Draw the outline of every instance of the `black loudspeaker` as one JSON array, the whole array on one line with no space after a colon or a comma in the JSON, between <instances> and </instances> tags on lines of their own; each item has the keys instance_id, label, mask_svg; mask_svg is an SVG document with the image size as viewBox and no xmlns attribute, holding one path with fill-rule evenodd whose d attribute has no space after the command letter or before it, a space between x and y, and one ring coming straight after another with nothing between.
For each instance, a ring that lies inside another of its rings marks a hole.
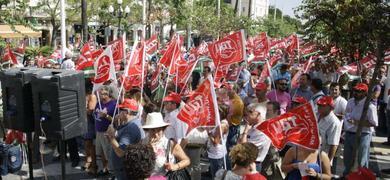
<instances>
[{"instance_id":1,"label":"black loudspeaker","mask_svg":"<svg viewBox=\"0 0 390 180\"><path fill-rule=\"evenodd\" d=\"M2 90L3 110L4 127L25 132L34 132L34 118L31 86L30 82L33 76L37 75L43 71L41 69L31 68L13 68L0 72L0 77Z\"/></svg>"},{"instance_id":2,"label":"black loudspeaker","mask_svg":"<svg viewBox=\"0 0 390 180\"><path fill-rule=\"evenodd\" d=\"M65 140L85 134L86 130L86 105L84 76L82 72L69 70L54 70L48 69L39 76L32 77L31 84L33 97L34 111L34 119L36 128L41 130L41 135L46 135L46 138L56 140Z\"/></svg>"}]
</instances>

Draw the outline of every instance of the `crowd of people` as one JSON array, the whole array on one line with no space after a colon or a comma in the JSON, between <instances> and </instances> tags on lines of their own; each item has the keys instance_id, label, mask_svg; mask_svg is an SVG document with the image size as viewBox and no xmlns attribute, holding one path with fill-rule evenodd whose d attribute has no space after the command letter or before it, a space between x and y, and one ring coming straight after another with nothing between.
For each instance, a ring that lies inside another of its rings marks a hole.
<instances>
[{"instance_id":1,"label":"crowd of people","mask_svg":"<svg viewBox=\"0 0 390 180\"><path fill-rule=\"evenodd\" d=\"M231 67L241 68L237 81L225 82L216 87L220 124L215 127L200 127L193 130L205 135L206 139L202 147L206 151L210 166L209 173L212 178L229 180L244 179L299 179L306 175L313 179L331 179L336 173L340 155L343 154L344 169L342 175L347 175L352 167L352 151L358 147L358 166L368 168L370 143L376 127L386 129L386 116L380 115L385 110L390 111L389 103L383 102L384 88L387 70L386 66L381 67L379 83L375 85L373 98L366 115L361 136L356 137L357 128L360 121L365 100L368 94L368 86L372 73L368 68L362 71L361 78L349 81L347 75L339 73L328 63L319 60L314 62L310 70L299 77L299 86L293 87L291 82L295 72L294 67L285 62L281 62L272 69L271 76L264 81L259 81L263 65L242 62ZM210 76L215 76L215 64L203 62L201 71L194 71L185 90L181 91L169 81L164 94L164 86L154 92L150 91L150 76L157 65L157 61L149 60L147 81L142 91L138 86L119 95L118 88L108 83L93 93L92 79L86 79L87 131L83 137L84 150L86 158L82 168L91 175L105 176L111 174L117 179L165 179L168 172L178 171L188 169L193 158L186 153L187 146L192 143L187 136L188 125L177 118L179 112L197 86ZM256 128L262 123L285 113L292 109L308 102L312 102L318 118L318 127L321 140L321 149L313 150L290 144L280 151L272 145L270 138ZM44 67L75 70L74 56L68 50L61 64L48 62ZM73 168L80 164L79 149L76 138L67 140L68 149ZM361 143L359 147L354 146L355 138L359 138ZM98 167L97 155L102 162L102 167ZM34 62L29 62L26 66L34 66ZM344 145L344 152L341 151L340 145ZM187 92L184 95L177 92Z\"/></svg>"}]
</instances>

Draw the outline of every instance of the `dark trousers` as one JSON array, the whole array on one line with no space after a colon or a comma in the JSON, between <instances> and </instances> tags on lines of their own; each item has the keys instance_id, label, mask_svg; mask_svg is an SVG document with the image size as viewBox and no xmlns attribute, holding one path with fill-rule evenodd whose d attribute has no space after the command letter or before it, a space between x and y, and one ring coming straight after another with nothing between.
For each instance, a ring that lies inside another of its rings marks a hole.
<instances>
[{"instance_id":1,"label":"dark trousers","mask_svg":"<svg viewBox=\"0 0 390 180\"><path fill-rule=\"evenodd\" d=\"M72 162L75 161L79 161L80 159L78 152L78 146L76 138L70 138L72 139L65 140L65 145L67 148L65 150L65 155L68 151L69 152L70 158L70 159ZM60 149L59 150L58 148L59 152L61 152ZM59 146L58 147L59 149Z\"/></svg>"}]
</instances>

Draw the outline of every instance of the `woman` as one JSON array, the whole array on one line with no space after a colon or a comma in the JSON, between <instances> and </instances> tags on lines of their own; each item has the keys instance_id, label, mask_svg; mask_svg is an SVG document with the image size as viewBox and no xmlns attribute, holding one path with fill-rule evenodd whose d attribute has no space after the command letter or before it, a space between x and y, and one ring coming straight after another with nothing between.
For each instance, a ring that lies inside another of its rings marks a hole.
<instances>
[{"instance_id":1,"label":"woman","mask_svg":"<svg viewBox=\"0 0 390 180\"><path fill-rule=\"evenodd\" d=\"M190 165L190 161L188 157L184 152L180 145L173 141L166 138L164 132L169 123L164 123L163 118L161 113L155 113L148 113L145 124L142 127L145 131L147 135L146 136L145 141L152 146L156 155L156 162L155 167L151 175L151 180L156 179L165 179L165 176L168 171L176 171L184 168ZM170 150L168 153L168 148Z\"/></svg>"},{"instance_id":2,"label":"woman","mask_svg":"<svg viewBox=\"0 0 390 180\"><path fill-rule=\"evenodd\" d=\"M220 105L219 111L221 120L221 126L218 126L214 128L211 132L208 132L209 138L207 142L207 151L208 157L210 164L210 171L213 179L215 177L215 173L220 169L224 168L224 157L227 153L226 147L222 141L226 142L227 137L229 129L229 125L227 120L226 119L228 112L228 106L224 105ZM219 130L222 130L223 141L221 138L221 131Z\"/></svg>"},{"instance_id":3,"label":"woman","mask_svg":"<svg viewBox=\"0 0 390 180\"><path fill-rule=\"evenodd\" d=\"M83 167L86 171L86 172L94 175L97 173L96 154L95 150L95 146L93 142L96 136L95 127L95 123L92 114L96 106L97 102L97 98L92 92L92 88L93 86L90 80L86 80L85 87L86 85L86 102L87 108L86 106L87 112L87 132L84 136L84 141L86 156L86 161L84 166Z\"/></svg>"},{"instance_id":4,"label":"woman","mask_svg":"<svg viewBox=\"0 0 390 180\"><path fill-rule=\"evenodd\" d=\"M217 172L216 175L215 180L231 180L252 179L261 180L265 179L261 174L256 171L256 166L255 161L258 155L258 149L254 144L250 143L246 143L238 144L232 148L229 155L231 159L233 166L232 170L226 170L222 169Z\"/></svg>"},{"instance_id":5,"label":"woman","mask_svg":"<svg viewBox=\"0 0 390 180\"><path fill-rule=\"evenodd\" d=\"M111 150L111 146L108 140L105 136L105 132L107 131L108 127L113 119L112 115L113 116L116 104L116 100L113 97L113 92L110 86L104 86L97 92L99 93L98 97L99 103L97 103L95 110L93 114L95 120L96 138L95 145L97 155L98 153L101 157L103 165L103 169L97 175L109 175L109 166L108 159L110 159Z\"/></svg>"},{"instance_id":6,"label":"woman","mask_svg":"<svg viewBox=\"0 0 390 180\"><path fill-rule=\"evenodd\" d=\"M311 150L296 146L289 149L283 159L282 164L282 171L288 174L287 175L286 180L291 180L302 179L299 166L300 163L307 163L307 169L305 171L309 177L309 179L331 179L331 175L329 158L325 152L321 152L321 154L316 150Z\"/></svg>"}]
</instances>

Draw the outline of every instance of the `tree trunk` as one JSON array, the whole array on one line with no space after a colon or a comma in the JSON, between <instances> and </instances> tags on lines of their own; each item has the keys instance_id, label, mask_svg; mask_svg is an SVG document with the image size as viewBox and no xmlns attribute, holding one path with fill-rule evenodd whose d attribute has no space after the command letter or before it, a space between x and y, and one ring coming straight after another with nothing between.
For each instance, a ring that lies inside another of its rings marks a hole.
<instances>
[{"instance_id":1,"label":"tree trunk","mask_svg":"<svg viewBox=\"0 0 390 180\"><path fill-rule=\"evenodd\" d=\"M51 41L50 43L51 47L55 47L57 43L56 42L57 33L58 27L57 28L55 20L53 17L51 20L51 24L53 28L52 30L52 34Z\"/></svg>"},{"instance_id":2,"label":"tree trunk","mask_svg":"<svg viewBox=\"0 0 390 180\"><path fill-rule=\"evenodd\" d=\"M251 17L252 9L252 0L249 0L249 3L248 14L249 19Z\"/></svg>"},{"instance_id":3,"label":"tree trunk","mask_svg":"<svg viewBox=\"0 0 390 180\"><path fill-rule=\"evenodd\" d=\"M239 0L237 0L235 1L234 12L235 17L236 16L238 11L238 4Z\"/></svg>"},{"instance_id":4,"label":"tree trunk","mask_svg":"<svg viewBox=\"0 0 390 180\"><path fill-rule=\"evenodd\" d=\"M147 23L146 28L147 26L146 30L147 29L146 35L146 39L149 39L150 38L152 34L152 30L151 29L152 27L150 21L150 19L151 9L152 11L151 6L153 2L152 0L148 0L148 6L147 19Z\"/></svg>"},{"instance_id":5,"label":"tree trunk","mask_svg":"<svg viewBox=\"0 0 390 180\"><path fill-rule=\"evenodd\" d=\"M81 12L82 28L82 35L83 43L87 42L88 40L88 30L87 13L87 4L86 0L81 0Z\"/></svg>"},{"instance_id":6,"label":"tree trunk","mask_svg":"<svg viewBox=\"0 0 390 180\"><path fill-rule=\"evenodd\" d=\"M377 41L376 55L377 59L374 71L372 80L370 81L368 90L368 94L365 101L362 114L360 118L355 138L355 141L352 153L352 165L351 171L354 171L354 168L358 166L357 160L358 156L358 147L360 146L361 140L360 136L361 136L363 125L367 120L366 118L367 114L368 107L372 99L373 93L373 88L378 82L377 78L379 73L378 73L380 68L383 64L384 62L383 58L384 52L384 48L383 43L379 37Z\"/></svg>"}]
</instances>

